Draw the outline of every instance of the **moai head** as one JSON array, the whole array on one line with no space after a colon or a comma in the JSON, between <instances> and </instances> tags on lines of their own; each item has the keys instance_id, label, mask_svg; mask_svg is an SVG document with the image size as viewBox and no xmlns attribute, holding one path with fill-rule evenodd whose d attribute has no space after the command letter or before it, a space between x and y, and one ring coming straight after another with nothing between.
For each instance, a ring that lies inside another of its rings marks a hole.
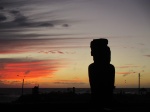
<instances>
[{"instance_id":1,"label":"moai head","mask_svg":"<svg viewBox=\"0 0 150 112\"><path fill-rule=\"evenodd\" d=\"M110 48L106 45L108 45L108 40L104 38L101 38L97 39L93 39L93 42L92 40L90 45L91 49L91 56L93 56L94 63L105 64L109 64L111 59L111 53Z\"/></svg>"}]
</instances>

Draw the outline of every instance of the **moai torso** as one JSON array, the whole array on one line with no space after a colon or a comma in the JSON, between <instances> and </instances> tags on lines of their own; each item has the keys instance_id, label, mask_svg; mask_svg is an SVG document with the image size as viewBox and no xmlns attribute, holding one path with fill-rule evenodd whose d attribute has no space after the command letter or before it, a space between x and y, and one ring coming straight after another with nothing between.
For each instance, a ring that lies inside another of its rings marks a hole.
<instances>
[{"instance_id":1,"label":"moai torso","mask_svg":"<svg viewBox=\"0 0 150 112\"><path fill-rule=\"evenodd\" d=\"M109 46L107 46L108 42L108 40L107 39L103 39L99 38L101 39L95 39L92 41L91 42L91 56L93 56L93 61L95 61L91 64L90 64L88 69L89 75L89 80L92 94L101 94L99 93L107 94L107 93L112 94L114 87L115 70L114 66L111 63L110 65L111 57L111 52ZM105 90L105 93L104 92Z\"/></svg>"}]
</instances>

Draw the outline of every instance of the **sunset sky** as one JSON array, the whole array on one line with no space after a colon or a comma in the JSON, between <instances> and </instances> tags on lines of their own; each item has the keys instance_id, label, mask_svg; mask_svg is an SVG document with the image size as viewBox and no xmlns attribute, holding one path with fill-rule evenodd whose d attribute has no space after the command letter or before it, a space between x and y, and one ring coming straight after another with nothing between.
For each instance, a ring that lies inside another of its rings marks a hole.
<instances>
[{"instance_id":1,"label":"sunset sky","mask_svg":"<svg viewBox=\"0 0 150 112\"><path fill-rule=\"evenodd\" d=\"M23 78L25 82L24 88L33 87L38 85L42 88L66 88L70 87L83 88L89 88L88 69L88 65L92 63L93 59L90 53L90 43L93 39L102 38L107 38L109 42L108 45L111 50L111 62L115 67L115 86L119 88L122 87L138 87L138 74L141 73L141 87L150 88L150 0L0 0L0 88L22 87L21 86Z\"/></svg>"}]
</instances>

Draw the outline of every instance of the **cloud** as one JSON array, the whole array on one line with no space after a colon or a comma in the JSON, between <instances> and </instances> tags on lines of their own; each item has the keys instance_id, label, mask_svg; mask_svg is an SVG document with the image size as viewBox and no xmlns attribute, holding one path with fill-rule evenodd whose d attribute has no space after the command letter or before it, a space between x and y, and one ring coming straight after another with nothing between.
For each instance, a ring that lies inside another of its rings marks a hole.
<instances>
[{"instance_id":1,"label":"cloud","mask_svg":"<svg viewBox=\"0 0 150 112\"><path fill-rule=\"evenodd\" d=\"M150 57L150 55L143 55L146 57Z\"/></svg>"},{"instance_id":2,"label":"cloud","mask_svg":"<svg viewBox=\"0 0 150 112\"><path fill-rule=\"evenodd\" d=\"M28 74L32 71L28 70L27 71L26 70L24 74Z\"/></svg>"},{"instance_id":3,"label":"cloud","mask_svg":"<svg viewBox=\"0 0 150 112\"><path fill-rule=\"evenodd\" d=\"M20 12L17 10L10 10L10 14L11 13L15 15L19 14Z\"/></svg>"},{"instance_id":4,"label":"cloud","mask_svg":"<svg viewBox=\"0 0 150 112\"><path fill-rule=\"evenodd\" d=\"M116 72L116 74L119 74L124 76L131 75L137 73L136 71L132 70L127 70L129 71L121 72Z\"/></svg>"},{"instance_id":5,"label":"cloud","mask_svg":"<svg viewBox=\"0 0 150 112\"><path fill-rule=\"evenodd\" d=\"M33 20L29 19L33 16L31 15L30 15L31 17L26 16L23 14L18 10L11 10L7 12L5 11L2 12L4 13L0 15L0 29L10 29L25 28L31 28L46 27L54 27L56 25L62 24L62 26L64 22L67 22L67 20L59 19L53 19L42 21L38 21L35 19L31 19ZM9 15L7 18L6 15Z\"/></svg>"},{"instance_id":6,"label":"cloud","mask_svg":"<svg viewBox=\"0 0 150 112\"><path fill-rule=\"evenodd\" d=\"M69 24L64 24L61 26L65 27L69 27Z\"/></svg>"},{"instance_id":7,"label":"cloud","mask_svg":"<svg viewBox=\"0 0 150 112\"><path fill-rule=\"evenodd\" d=\"M115 72L118 74L124 74L122 75L127 74L131 74L131 72Z\"/></svg>"},{"instance_id":8,"label":"cloud","mask_svg":"<svg viewBox=\"0 0 150 112\"><path fill-rule=\"evenodd\" d=\"M1 79L19 79L25 77L29 79L43 77L51 76L53 73L59 70L59 68L65 67L68 64L64 61L66 60L57 59L41 60L30 59L30 60L26 58L27 59L23 58L1 58L0 61L1 64L0 69L0 73Z\"/></svg>"},{"instance_id":9,"label":"cloud","mask_svg":"<svg viewBox=\"0 0 150 112\"><path fill-rule=\"evenodd\" d=\"M78 41L80 40L80 42L86 41L84 40L86 39L74 38L52 38L50 39L0 39L0 45L1 51L0 49L0 54L15 54L31 52L36 53L34 52L39 53L44 53L48 54L51 53L64 54L64 53L68 54L72 54L74 53L73 51L71 52L63 51L60 49L65 48L75 48L88 47L85 45L80 45Z\"/></svg>"},{"instance_id":10,"label":"cloud","mask_svg":"<svg viewBox=\"0 0 150 112\"><path fill-rule=\"evenodd\" d=\"M60 34L54 34L56 33L52 34L53 33L49 34L47 34L39 33L41 34L37 33L28 33L25 31L23 32L28 34L26 34L20 33L24 30L19 29L17 30L1 30L0 33L1 33L0 36L1 34L0 40L8 40L8 42L10 38L10 41L14 39L20 39L18 40L23 39L41 39L38 37L42 37L43 39L48 38L54 37L58 37L70 35L72 34L62 34L64 33ZM14 33L16 32L21 32L19 33ZM9 32L9 34L6 33Z\"/></svg>"},{"instance_id":11,"label":"cloud","mask_svg":"<svg viewBox=\"0 0 150 112\"><path fill-rule=\"evenodd\" d=\"M127 65L123 66L119 66L115 68L132 68L133 67L134 68L139 67L141 66L131 65Z\"/></svg>"},{"instance_id":12,"label":"cloud","mask_svg":"<svg viewBox=\"0 0 150 112\"><path fill-rule=\"evenodd\" d=\"M57 5L62 3L65 4L66 0L57 1L55 2L52 0L45 0L44 2L40 0L35 0L37 1L32 0L30 1L26 0L20 1L16 0L10 1L12 0L7 0L7 2L2 0L1 0L0 13L0 29L7 29L22 28L26 27L27 28L47 27L54 27L55 25L59 25L63 27L69 27L68 22L72 22L69 20L65 19L61 19L61 17L56 16L57 13L62 11L63 10L58 7L53 9L51 8L47 9L46 7L50 7L57 4ZM37 6L41 5L40 6L40 7ZM6 20L5 21L5 22L2 21ZM7 8L4 8L5 7ZM10 21L7 21L8 20Z\"/></svg>"},{"instance_id":13,"label":"cloud","mask_svg":"<svg viewBox=\"0 0 150 112\"><path fill-rule=\"evenodd\" d=\"M56 84L61 84L62 85L67 84L68 86L68 84L72 85L76 85L87 84L83 82L78 78L73 78L75 79L65 80L58 80L53 83Z\"/></svg>"},{"instance_id":14,"label":"cloud","mask_svg":"<svg viewBox=\"0 0 150 112\"><path fill-rule=\"evenodd\" d=\"M0 15L0 22L5 21L7 19L5 15L1 14Z\"/></svg>"},{"instance_id":15,"label":"cloud","mask_svg":"<svg viewBox=\"0 0 150 112\"><path fill-rule=\"evenodd\" d=\"M136 72L116 72L116 74L121 74L119 75L127 76L127 75L135 73Z\"/></svg>"},{"instance_id":16,"label":"cloud","mask_svg":"<svg viewBox=\"0 0 150 112\"><path fill-rule=\"evenodd\" d=\"M45 22L47 23L42 23L38 25L40 26L51 27L55 27L53 26L55 25L49 22Z\"/></svg>"},{"instance_id":17,"label":"cloud","mask_svg":"<svg viewBox=\"0 0 150 112\"><path fill-rule=\"evenodd\" d=\"M0 8L0 10L3 10L4 9L1 5Z\"/></svg>"},{"instance_id":18,"label":"cloud","mask_svg":"<svg viewBox=\"0 0 150 112\"><path fill-rule=\"evenodd\" d=\"M54 54L58 53L59 54L64 54L65 52L57 50L52 50L48 51L40 51L37 53L43 53L47 54L51 53Z\"/></svg>"},{"instance_id":19,"label":"cloud","mask_svg":"<svg viewBox=\"0 0 150 112\"><path fill-rule=\"evenodd\" d=\"M0 10L0 39L18 39L31 38L35 38L47 36L47 37L56 36L60 36L69 35L67 34L59 33L57 32L56 34L46 33L41 33L42 31L54 29L56 25L57 26L61 26L59 27L63 28L71 26L69 24L73 23L74 21L66 19L63 19L63 16L59 17L60 13L62 10L62 9L58 7L56 8L47 8L45 7L50 7L53 5L60 5L61 3L65 4L66 2L66 0L56 1L50 0L45 0L44 2L40 0L36 0L36 2L33 0L30 1L26 0L12 0L14 1L9 0L5 1L6 0L1 0L0 5L1 3ZM31 33L31 31L35 32L37 33Z\"/></svg>"},{"instance_id":20,"label":"cloud","mask_svg":"<svg viewBox=\"0 0 150 112\"><path fill-rule=\"evenodd\" d=\"M29 0L31 1L25 0L1 0L0 3L1 4L0 9L0 45L1 51L0 49L0 54L14 54L32 52L38 52L43 50L46 51L57 50L58 55L59 54L64 54L64 52L56 48L67 48L86 47L84 46L78 45L80 37L76 39L72 37L73 33L68 33L61 31L61 29L65 29L67 26L67 30L70 26L70 24L72 24L77 21L75 21L68 19L66 19L64 13L60 13L64 11L64 6L68 4L68 0L62 0L58 1L52 0L44 0L44 2L40 0ZM56 6L55 8L53 7Z\"/></svg>"},{"instance_id":21,"label":"cloud","mask_svg":"<svg viewBox=\"0 0 150 112\"><path fill-rule=\"evenodd\" d=\"M68 84L66 85L70 84L73 85L71 84L76 85L86 84L82 82L53 82L56 84Z\"/></svg>"}]
</instances>

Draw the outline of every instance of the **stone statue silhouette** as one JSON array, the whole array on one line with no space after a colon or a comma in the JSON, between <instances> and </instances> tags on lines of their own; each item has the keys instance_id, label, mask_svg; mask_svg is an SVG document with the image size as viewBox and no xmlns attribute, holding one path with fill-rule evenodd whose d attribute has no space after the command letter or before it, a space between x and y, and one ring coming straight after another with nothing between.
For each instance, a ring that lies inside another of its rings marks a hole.
<instances>
[{"instance_id":1,"label":"stone statue silhouette","mask_svg":"<svg viewBox=\"0 0 150 112\"><path fill-rule=\"evenodd\" d=\"M94 62L89 65L88 68L89 81L90 85L92 100L93 104L98 105L95 103L98 103L99 107L101 106L103 108L110 106L111 102L112 102L114 86L115 78L115 68L111 63L110 65L111 57L111 51L109 47L108 45L107 47L108 41L108 40L104 38L99 38L101 39L93 39L90 44L91 50L91 56L93 56L93 60ZM102 105L99 105L100 104Z\"/></svg>"}]
</instances>

